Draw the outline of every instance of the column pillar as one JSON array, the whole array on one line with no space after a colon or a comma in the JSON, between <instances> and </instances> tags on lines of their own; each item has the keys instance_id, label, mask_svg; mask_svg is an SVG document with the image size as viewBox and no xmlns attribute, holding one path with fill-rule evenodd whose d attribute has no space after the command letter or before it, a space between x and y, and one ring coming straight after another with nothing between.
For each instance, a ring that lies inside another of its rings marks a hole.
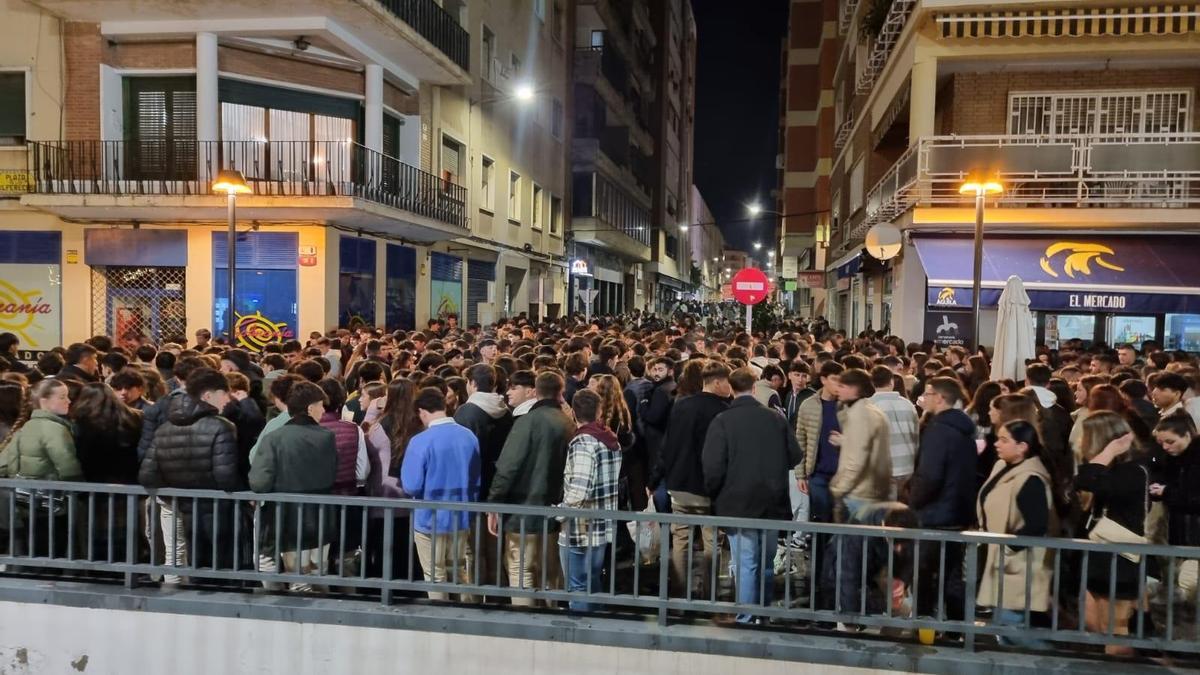
<instances>
[{"instance_id":1,"label":"column pillar","mask_svg":"<svg viewBox=\"0 0 1200 675\"><path fill-rule=\"evenodd\" d=\"M383 152L383 71L381 66L376 64L367 64L365 68L365 103L364 142L367 148L380 152Z\"/></svg>"},{"instance_id":2,"label":"column pillar","mask_svg":"<svg viewBox=\"0 0 1200 675\"><path fill-rule=\"evenodd\" d=\"M938 63L936 57L922 56L918 53L918 57L912 66L911 77L909 127L910 144L917 144L919 137L935 135L935 119Z\"/></svg>"},{"instance_id":3,"label":"column pillar","mask_svg":"<svg viewBox=\"0 0 1200 675\"><path fill-rule=\"evenodd\" d=\"M200 143L220 140L219 119L219 101L218 86L219 76L217 36L213 33L196 33L196 138ZM214 179L219 168L216 162L218 155L215 148L208 149L202 145L197 151L198 173L201 183L206 185Z\"/></svg>"}]
</instances>

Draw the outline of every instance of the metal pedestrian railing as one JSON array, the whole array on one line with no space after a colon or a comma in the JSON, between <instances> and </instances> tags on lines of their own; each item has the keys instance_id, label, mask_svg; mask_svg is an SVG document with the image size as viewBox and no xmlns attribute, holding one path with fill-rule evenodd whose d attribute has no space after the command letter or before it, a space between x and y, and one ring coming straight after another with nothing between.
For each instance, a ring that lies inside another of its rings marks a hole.
<instances>
[{"instance_id":1,"label":"metal pedestrian railing","mask_svg":"<svg viewBox=\"0 0 1200 675\"><path fill-rule=\"evenodd\" d=\"M874 631L900 640L920 629L940 633L947 644L970 649L1007 642L1074 653L1112 646L1189 655L1200 653L1200 632L1196 621L1198 548L1104 544L1089 541L919 529L471 503L197 490L146 490L141 487L0 479L0 564L11 574L107 577L131 587L161 578L165 582L368 595L386 604L417 596L494 604L539 605L563 611L600 611L641 621L649 614L665 624L675 616L739 615L739 619L814 630ZM617 545L601 548L602 564L581 569L556 541L561 521L574 518L583 534L603 524L620 533ZM1049 606L1040 609L1037 575L1019 573L1040 566L1048 579ZM1082 622L1099 600L1109 616L1087 630ZM1132 598L1136 606L1126 625L1119 625L1121 598ZM981 595L981 578L990 576L1000 587ZM874 508L900 512L902 504L880 504ZM1137 574L1117 570L1133 559ZM501 536L489 534L491 520Z\"/></svg>"},{"instance_id":2,"label":"metal pedestrian railing","mask_svg":"<svg viewBox=\"0 0 1200 675\"><path fill-rule=\"evenodd\" d=\"M466 188L349 140L331 141L226 140L222 141L161 140L89 141L29 141L28 192L39 194L172 195L213 195L212 185L220 169L240 170L255 195L292 197L349 196L397 208L466 229Z\"/></svg>"}]
</instances>

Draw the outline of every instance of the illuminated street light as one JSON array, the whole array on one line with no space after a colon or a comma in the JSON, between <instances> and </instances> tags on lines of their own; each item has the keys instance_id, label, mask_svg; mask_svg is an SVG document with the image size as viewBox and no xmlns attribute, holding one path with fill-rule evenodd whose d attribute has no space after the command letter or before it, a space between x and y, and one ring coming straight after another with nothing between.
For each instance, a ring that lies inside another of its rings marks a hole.
<instances>
[{"instance_id":1,"label":"illuminated street light","mask_svg":"<svg viewBox=\"0 0 1200 675\"><path fill-rule=\"evenodd\" d=\"M759 250L762 248L762 244L759 242L755 242L754 241L753 246L755 250Z\"/></svg>"},{"instance_id":2,"label":"illuminated street light","mask_svg":"<svg viewBox=\"0 0 1200 675\"><path fill-rule=\"evenodd\" d=\"M228 229L227 233L228 279L228 303L226 325L230 345L235 345L234 329L235 319L236 238L236 199L238 194L247 194L252 193L252 189L248 186L241 172L234 170L220 170L212 186L214 192L227 194L227 209Z\"/></svg>"},{"instance_id":3,"label":"illuminated street light","mask_svg":"<svg viewBox=\"0 0 1200 675\"><path fill-rule=\"evenodd\" d=\"M523 103L531 101L535 95L534 87L528 83L522 83L517 85L514 91L514 98L518 101Z\"/></svg>"},{"instance_id":4,"label":"illuminated street light","mask_svg":"<svg viewBox=\"0 0 1200 675\"><path fill-rule=\"evenodd\" d=\"M974 195L975 199L976 215L974 239L973 295L972 300L973 340L976 351L979 347L980 333L980 309L982 258L983 248L983 230L985 206L985 199L987 195L995 195L1003 193L1004 189L1003 185L997 181L985 181L977 178L967 180L959 189L959 193L965 195Z\"/></svg>"}]
</instances>

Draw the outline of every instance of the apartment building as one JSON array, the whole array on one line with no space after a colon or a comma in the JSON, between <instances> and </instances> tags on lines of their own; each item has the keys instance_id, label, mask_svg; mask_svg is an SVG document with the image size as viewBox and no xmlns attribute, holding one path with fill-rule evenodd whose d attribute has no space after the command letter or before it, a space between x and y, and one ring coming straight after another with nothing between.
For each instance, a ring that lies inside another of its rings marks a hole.
<instances>
[{"instance_id":1,"label":"apartment building","mask_svg":"<svg viewBox=\"0 0 1200 675\"><path fill-rule=\"evenodd\" d=\"M716 223L713 215L696 185L692 185L690 191L690 212L692 220L686 234L689 245L689 256L693 266L695 276L688 280L693 285L689 299L711 302L720 300L720 292L723 271L722 258L724 250L724 238Z\"/></svg>"},{"instance_id":2,"label":"apartment building","mask_svg":"<svg viewBox=\"0 0 1200 675\"><path fill-rule=\"evenodd\" d=\"M694 119L696 77L696 26L690 0L659 0L650 3L651 20L659 37L656 54L652 64L656 89L652 110L656 142L654 159L656 178L653 213L659 227L653 232L647 289L658 311L669 311L692 287L692 266L698 262L691 258L686 225L692 222L690 191L693 183Z\"/></svg>"},{"instance_id":3,"label":"apartment building","mask_svg":"<svg viewBox=\"0 0 1200 675\"><path fill-rule=\"evenodd\" d=\"M666 311L690 289L691 275L686 233L690 204L695 66L695 28L688 0L658 3L644 0L579 0L575 3L574 124L571 160L573 177L570 257L593 276L571 281L572 304L577 308L581 289L595 290L594 312L622 312L633 308Z\"/></svg>"},{"instance_id":4,"label":"apartment building","mask_svg":"<svg viewBox=\"0 0 1200 675\"><path fill-rule=\"evenodd\" d=\"M832 137L832 160L828 165L830 228L826 286L833 323L852 331L886 327L907 340L931 339L946 344L969 342L975 197L959 193L967 180L996 181L1004 191L986 197L980 342L992 344L997 297L1010 273L1022 277L1031 298L1039 341L1054 346L1069 338L1116 343L1156 339L1170 348L1200 348L1200 312L1195 299L1200 277L1181 257L1195 250L1200 222L1200 136L1197 132L1197 87L1200 83L1198 20L1193 5L1011 1L983 5L956 2L918 3L912 0L857 2L820 3L825 29L837 28L836 49L819 40L818 74L831 72L833 116L817 115L817 138ZM864 234L879 223L892 223L905 234L899 256L880 262L862 251ZM820 143L814 155L818 181L825 178ZM793 3L792 13L814 11L805 3ZM793 21L793 35L807 23Z\"/></svg>"},{"instance_id":5,"label":"apartment building","mask_svg":"<svg viewBox=\"0 0 1200 675\"><path fill-rule=\"evenodd\" d=\"M163 3L7 0L0 82L23 97L0 96L6 197L0 278L26 299L49 277L59 291L51 315L29 325L58 325L58 334L43 335L38 345L61 344L96 334L188 335L202 326L224 334L230 304L226 197L212 188L220 171L239 171L249 192L237 196L235 336L246 347L355 322L391 328L423 327L427 317L457 313L465 323L524 312L550 317L562 311L566 259L562 256L567 196L569 5L565 0L507 2L326 0L287 4Z\"/></svg>"}]
</instances>

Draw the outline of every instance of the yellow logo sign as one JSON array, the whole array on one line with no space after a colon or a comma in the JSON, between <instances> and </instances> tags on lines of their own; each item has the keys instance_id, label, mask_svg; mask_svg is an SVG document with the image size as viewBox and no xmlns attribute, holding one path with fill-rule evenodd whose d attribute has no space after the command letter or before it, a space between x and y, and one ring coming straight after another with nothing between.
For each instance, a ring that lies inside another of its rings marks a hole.
<instances>
[{"instance_id":1,"label":"yellow logo sign","mask_svg":"<svg viewBox=\"0 0 1200 675\"><path fill-rule=\"evenodd\" d=\"M9 331L18 335L23 342L32 347L40 347L31 336L31 332L43 327L37 321L39 316L52 314L53 308L44 298L43 293L40 289L22 290L7 281L0 280L0 331Z\"/></svg>"},{"instance_id":2,"label":"yellow logo sign","mask_svg":"<svg viewBox=\"0 0 1200 675\"><path fill-rule=\"evenodd\" d=\"M943 287L939 293L936 302L937 305L957 305L954 289L950 287Z\"/></svg>"},{"instance_id":3,"label":"yellow logo sign","mask_svg":"<svg viewBox=\"0 0 1200 675\"><path fill-rule=\"evenodd\" d=\"M1062 269L1068 277L1075 278L1077 271L1086 276L1091 275L1090 263L1094 261L1097 265L1114 271L1123 272L1124 268L1116 265L1104 259L1101 255L1114 255L1113 249L1103 245L1091 243L1059 242L1048 247L1040 261L1041 268L1051 277L1058 278L1059 274L1051 265L1053 258L1060 253L1066 252Z\"/></svg>"},{"instance_id":4,"label":"yellow logo sign","mask_svg":"<svg viewBox=\"0 0 1200 675\"><path fill-rule=\"evenodd\" d=\"M264 346L273 342L280 342L291 337L292 331L288 330L285 322L276 323L263 316L260 311L252 314L243 315L238 314L234 329L235 338L238 345L256 352L261 351Z\"/></svg>"}]
</instances>

